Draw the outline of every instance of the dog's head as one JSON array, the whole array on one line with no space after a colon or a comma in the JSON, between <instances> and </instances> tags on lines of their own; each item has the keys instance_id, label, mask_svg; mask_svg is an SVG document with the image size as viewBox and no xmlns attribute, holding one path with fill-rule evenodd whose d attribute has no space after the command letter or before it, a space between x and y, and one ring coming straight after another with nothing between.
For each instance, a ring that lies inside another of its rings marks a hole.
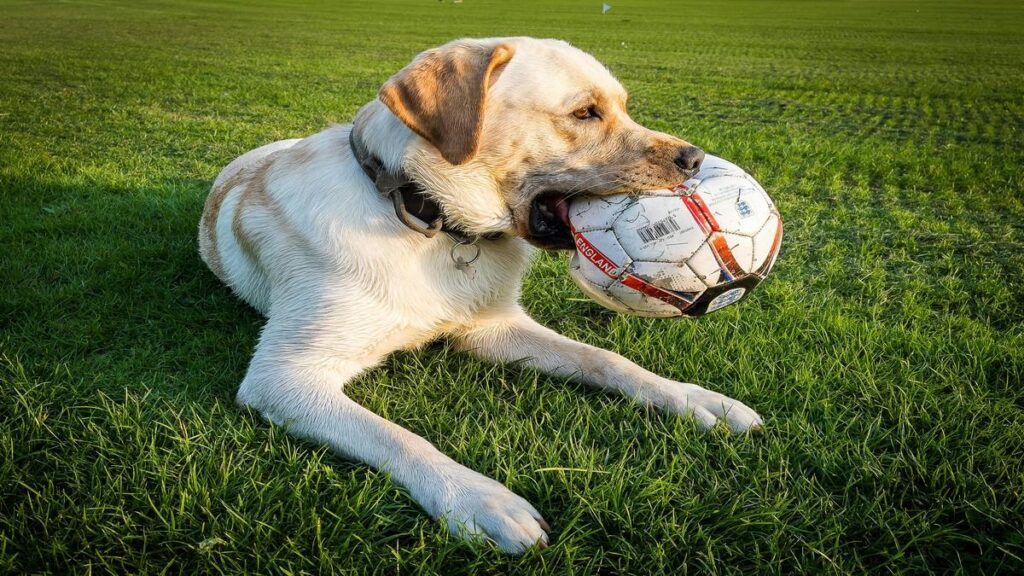
<instances>
[{"instance_id":1,"label":"dog's head","mask_svg":"<svg viewBox=\"0 0 1024 576\"><path fill-rule=\"evenodd\" d=\"M602 195L676 185L699 167L704 152L678 138L643 127L632 120L627 111L627 92L605 67L592 57L562 41L526 38L455 41L423 53L384 84L378 101L419 138L409 136L402 150L401 164L437 198L448 215L470 233L512 232L543 248L571 248L573 242L566 223L564 198L576 194Z\"/></svg>"}]
</instances>

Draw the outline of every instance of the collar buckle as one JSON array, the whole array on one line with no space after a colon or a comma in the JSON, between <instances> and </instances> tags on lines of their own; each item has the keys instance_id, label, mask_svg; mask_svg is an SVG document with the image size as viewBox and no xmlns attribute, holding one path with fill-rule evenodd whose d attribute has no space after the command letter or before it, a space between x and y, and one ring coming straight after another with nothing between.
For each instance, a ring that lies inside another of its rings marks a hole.
<instances>
[{"instance_id":1,"label":"collar buckle","mask_svg":"<svg viewBox=\"0 0 1024 576\"><path fill-rule=\"evenodd\" d=\"M443 229L444 221L440 216L436 218L428 225L424 225L423 221L411 214L406 208L404 196L401 187L390 190L388 194L392 200L397 217L408 227L413 230L422 234L428 238L432 238ZM380 173L386 178L386 173ZM378 177L379 182L382 177Z\"/></svg>"},{"instance_id":2,"label":"collar buckle","mask_svg":"<svg viewBox=\"0 0 1024 576\"><path fill-rule=\"evenodd\" d=\"M461 244L474 243L480 239L493 240L503 236L500 232L471 237L455 226L446 223L441 207L426 194L422 186L408 177L404 171L393 172L387 169L377 157L369 153L356 133L356 126L352 125L349 135L350 148L355 159L367 177L371 180L382 195L391 199L396 215L404 225L428 238L432 238L442 231Z\"/></svg>"},{"instance_id":3,"label":"collar buckle","mask_svg":"<svg viewBox=\"0 0 1024 576\"><path fill-rule=\"evenodd\" d=\"M424 195L422 189L402 171L393 172L385 168L377 157L369 154L356 134L356 127L353 125L350 131L349 138L350 149L360 167L382 195L391 199L396 215L405 226L431 239L445 227L444 218L436 204ZM424 218L417 217L407 208L406 193L418 196L421 208L419 212ZM438 215L432 218L426 213L433 213Z\"/></svg>"}]
</instances>

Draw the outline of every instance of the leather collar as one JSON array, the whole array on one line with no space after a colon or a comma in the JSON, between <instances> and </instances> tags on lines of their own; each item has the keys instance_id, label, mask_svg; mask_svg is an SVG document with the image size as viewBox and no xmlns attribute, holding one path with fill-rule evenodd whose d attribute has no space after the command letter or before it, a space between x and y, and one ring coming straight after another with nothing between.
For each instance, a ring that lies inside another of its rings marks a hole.
<instances>
[{"instance_id":1,"label":"leather collar","mask_svg":"<svg viewBox=\"0 0 1024 576\"><path fill-rule=\"evenodd\" d=\"M460 228L447 220L440 205L429 196L422 185L411 179L405 171L394 172L387 169L377 156L370 154L357 134L354 124L349 135L350 147L356 160L367 177L372 181L383 196L392 200L396 215L403 224L428 238L436 236L438 232L444 232L460 244L474 243L481 238L490 240L500 237L501 233L490 234L478 237L468 235Z\"/></svg>"}]
</instances>

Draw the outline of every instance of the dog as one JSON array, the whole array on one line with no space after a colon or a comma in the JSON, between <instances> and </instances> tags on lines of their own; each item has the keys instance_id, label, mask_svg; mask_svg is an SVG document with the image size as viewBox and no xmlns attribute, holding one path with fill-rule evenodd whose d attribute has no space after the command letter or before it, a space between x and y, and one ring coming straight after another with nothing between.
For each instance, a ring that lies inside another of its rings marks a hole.
<instances>
[{"instance_id":1,"label":"dog","mask_svg":"<svg viewBox=\"0 0 1024 576\"><path fill-rule=\"evenodd\" d=\"M413 349L444 336L458 349L496 362L519 362L540 371L622 393L640 403L694 418L705 428L722 421L737 432L760 427L763 420L745 404L695 385L662 378L613 353L562 336L531 319L519 304L521 282L536 249L571 249L574 245L567 218L566 199L573 194L604 195L670 186L687 179L699 166L704 152L684 140L640 126L627 115L627 91L597 59L563 41L519 37L457 40L422 53L383 84L377 98L360 109L351 125L334 126L307 138L279 141L251 151L231 162L214 180L199 227L199 251L212 272L267 319L236 400L301 438L327 444L340 455L388 472L431 517L442 518L450 531L467 539L487 538L510 554L548 545L550 528L533 505L497 482L455 462L424 439L358 405L344 394L344 384L398 350Z\"/></svg>"}]
</instances>

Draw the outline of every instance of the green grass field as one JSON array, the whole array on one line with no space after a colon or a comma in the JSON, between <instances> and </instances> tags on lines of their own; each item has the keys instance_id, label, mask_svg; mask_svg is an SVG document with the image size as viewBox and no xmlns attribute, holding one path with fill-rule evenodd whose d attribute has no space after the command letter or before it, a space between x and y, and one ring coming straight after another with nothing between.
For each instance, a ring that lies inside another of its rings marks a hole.
<instances>
[{"instance_id":1,"label":"green grass field","mask_svg":"<svg viewBox=\"0 0 1024 576\"><path fill-rule=\"evenodd\" d=\"M0 2L0 572L461 574L1022 573L1024 554L1024 3L1008 1L618 2L602 17L599 0L583 2L262 2ZM782 255L769 281L745 303L697 321L652 321L615 315L584 299L567 278L565 255L541 255L526 284L524 302L540 321L568 335L613 349L666 376L701 383L748 403L767 419L763 434L700 433L690 421L642 410L623 399L518 368L490 366L438 346L398 355L348 388L360 403L424 436L461 463L504 482L539 508L553 527L551 548L516 558L457 541L418 509L387 476L285 435L232 401L258 334L262 319L217 282L197 257L195 233L208 185L222 166L253 146L347 122L383 81L419 51L455 37L519 34L566 38L606 62L630 91L634 119L692 141L749 169L774 196L787 224Z\"/></svg>"}]
</instances>

